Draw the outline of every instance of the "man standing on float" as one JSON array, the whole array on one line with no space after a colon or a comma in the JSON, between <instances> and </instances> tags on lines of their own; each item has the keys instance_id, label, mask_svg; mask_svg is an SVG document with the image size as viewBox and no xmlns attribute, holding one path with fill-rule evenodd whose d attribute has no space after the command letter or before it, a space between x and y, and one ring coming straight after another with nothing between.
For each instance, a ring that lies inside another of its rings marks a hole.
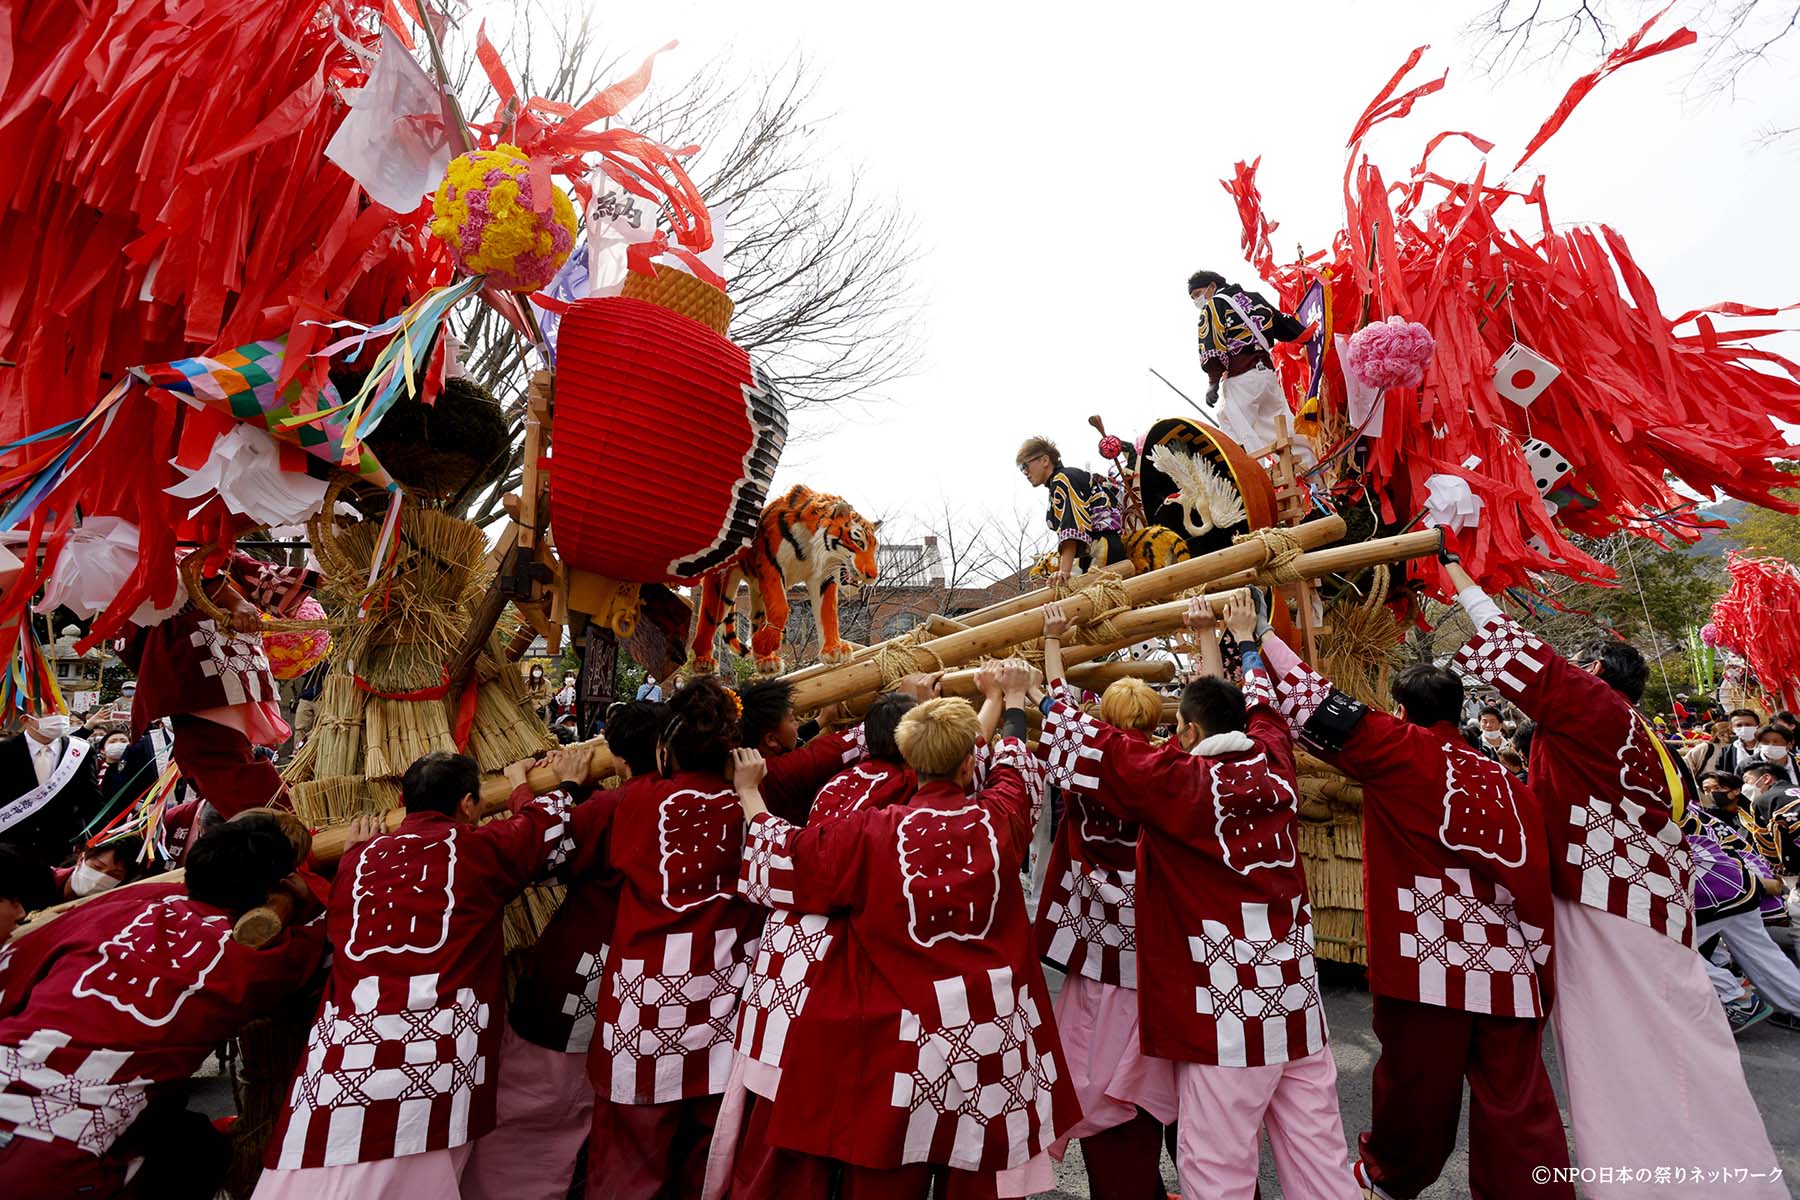
<instances>
[{"instance_id":1,"label":"man standing on float","mask_svg":"<svg viewBox=\"0 0 1800 1200\"><path fill-rule=\"evenodd\" d=\"M1294 342L1304 335L1306 326L1256 292L1247 292L1215 272L1201 269L1188 278L1188 293L1199 312L1197 333L1200 364L1217 392L1216 413L1218 426L1251 453L1275 441L1277 416L1292 418L1269 354L1272 342ZM1310 458L1310 449L1302 441L1295 452L1305 449Z\"/></svg>"}]
</instances>

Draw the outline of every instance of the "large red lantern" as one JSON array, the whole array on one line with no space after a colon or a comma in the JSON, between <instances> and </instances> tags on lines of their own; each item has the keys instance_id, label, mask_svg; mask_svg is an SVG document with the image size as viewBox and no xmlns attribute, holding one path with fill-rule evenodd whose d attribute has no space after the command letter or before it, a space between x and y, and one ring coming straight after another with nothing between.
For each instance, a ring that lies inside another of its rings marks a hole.
<instances>
[{"instance_id":1,"label":"large red lantern","mask_svg":"<svg viewBox=\"0 0 1800 1200\"><path fill-rule=\"evenodd\" d=\"M575 300L559 329L550 488L551 518L558 556L570 568L633 583L690 584L746 544L754 533L788 430L784 401L740 348L705 325L657 305L623 296Z\"/></svg>"}]
</instances>

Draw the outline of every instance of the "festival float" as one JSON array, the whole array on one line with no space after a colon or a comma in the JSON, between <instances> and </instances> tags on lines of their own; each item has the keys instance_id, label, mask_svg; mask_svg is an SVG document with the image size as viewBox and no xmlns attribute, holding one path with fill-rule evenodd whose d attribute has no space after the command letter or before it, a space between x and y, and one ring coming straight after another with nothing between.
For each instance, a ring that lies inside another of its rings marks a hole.
<instances>
[{"instance_id":1,"label":"festival float","mask_svg":"<svg viewBox=\"0 0 1800 1200\"><path fill-rule=\"evenodd\" d=\"M1774 413L1800 411L1794 366L1714 320L1774 312L1729 302L1668 318L1615 230L1550 225L1543 184L1513 178L1605 74L1686 41L1633 39L1574 87L1503 179L1450 180L1429 167L1447 138L1494 149L1471 133L1439 134L1396 182L1359 153L1363 137L1444 84L1403 85L1423 54L1415 51L1351 130L1343 226L1328 248L1278 263L1251 162L1229 179L1250 261L1307 336L1270 349L1290 413L1268 445L1241 446L1212 421L1170 416L1129 440L1098 430L1122 500L1130 559L863 647L840 636L838 592L876 579L877 528L848 500L803 487L769 496L788 430L780 386L729 336L733 304L711 214L676 149L631 130L623 111L649 85L654 59L575 106L523 95L483 32L475 39L496 110L470 121L449 94L434 25L353 0L318 22L313 0L282 0L250 11L197 5L188 38L165 38L132 7L52 5L21 29L1 103L0 142L15 152L1 248L18 267L0 301L0 491L0 642L8 712L61 704L28 608L67 608L88 624L82 649L181 619L207 631L208 667L252 680L291 678L327 662L317 725L271 797L312 829L311 860L327 870L343 852L349 818L370 812L398 825L397 779L420 753L463 750L489 772L482 808L505 806L501 766L554 745L514 665L536 634L556 652L567 629L589 679L608 679L621 647L655 676L716 669L718 635L767 675L781 672L789 589L805 587L825 661L787 674L802 712L862 705L912 672L944 671L946 691L968 691L983 659L1041 652L1044 603L1061 599L1075 625L1063 652L1078 685L1170 672L1119 658L1130 646L1179 631L1190 600L1255 584L1276 589L1275 627L1343 688L1379 701L1422 592L1445 593L1433 554L1447 543L1489 589L1527 596L1548 573L1603 580L1608 572L1568 538L1622 529L1663 541L1695 538L1708 519L1668 481L1783 509ZM1303 759L1303 835L1321 956L1361 962L1360 788ZM1722 640L1793 678L1794 646L1749 640L1795 602L1794 572L1744 561L1714 623ZM491 308L523 349L522 401L510 410L461 374L450 323L477 304ZM305 1024L245 1037L244 1163L253 1163ZM498 481L519 426L523 476L498 532L457 517L461 501ZM154 840L174 779L168 772L119 819ZM508 944L529 943L558 898L544 888L513 911ZM242 940L267 939L285 917L278 897L240 922ZM246 623L233 568L263 577L261 616ZM117 50L90 71L59 49L71 42ZM739 586L749 591L750 639L738 628ZM592 742L592 774L609 774L610 755Z\"/></svg>"}]
</instances>

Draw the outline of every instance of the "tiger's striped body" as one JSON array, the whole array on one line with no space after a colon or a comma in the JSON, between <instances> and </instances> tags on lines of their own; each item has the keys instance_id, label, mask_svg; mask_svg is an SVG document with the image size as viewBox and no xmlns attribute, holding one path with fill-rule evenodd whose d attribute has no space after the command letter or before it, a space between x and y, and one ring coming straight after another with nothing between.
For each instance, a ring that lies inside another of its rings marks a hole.
<instances>
[{"instance_id":1,"label":"tiger's striped body","mask_svg":"<svg viewBox=\"0 0 1800 1200\"><path fill-rule=\"evenodd\" d=\"M1138 528L1119 534L1128 558L1140 574L1189 559L1190 555L1185 539L1173 529L1158 525ZM1045 579L1059 568L1060 552L1052 552L1033 566L1030 574ZM1094 544L1094 556L1090 569L1106 566L1105 541L1097 540Z\"/></svg>"},{"instance_id":2,"label":"tiger's striped body","mask_svg":"<svg viewBox=\"0 0 1800 1200\"><path fill-rule=\"evenodd\" d=\"M780 670L783 635L790 612L788 589L797 583L805 586L819 636L824 661L841 660L850 650L840 637L837 607L839 583L866 585L878 578L876 522L866 521L843 499L798 485L765 508L752 541L720 568L702 579L692 651L692 669L699 674L716 670L715 641L722 624L734 653L746 652L737 627L736 595L740 582L748 584L753 632L751 646L759 672L770 673Z\"/></svg>"}]
</instances>

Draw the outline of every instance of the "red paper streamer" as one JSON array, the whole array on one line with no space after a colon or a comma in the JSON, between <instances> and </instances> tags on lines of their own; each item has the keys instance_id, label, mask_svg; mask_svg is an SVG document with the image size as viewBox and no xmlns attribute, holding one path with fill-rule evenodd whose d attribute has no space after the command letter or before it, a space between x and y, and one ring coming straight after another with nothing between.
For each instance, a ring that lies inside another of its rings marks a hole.
<instances>
[{"instance_id":1,"label":"red paper streamer","mask_svg":"<svg viewBox=\"0 0 1800 1200\"><path fill-rule=\"evenodd\" d=\"M1485 153L1490 144L1466 130L1436 133L1409 174L1392 183L1360 150L1360 136L1437 89L1442 80L1402 89L1423 51L1415 51L1358 120L1343 184L1347 219L1329 248L1277 266L1267 246L1270 221L1257 188L1255 161L1224 182L1239 210L1246 253L1287 306L1294 306L1315 279L1330 274L1333 329L1345 333L1394 315L1425 323L1437 341L1436 356L1419 388L1388 390L1383 420L1356 452L1344 486L1368 490L1384 523L1405 524L1424 507L1427 479L1438 472L1463 476L1484 505L1479 527L1450 537L1472 575L1490 591L1532 585L1531 571L1606 581L1612 572L1571 545L1564 530L1600 537L1623 527L1660 541L1698 537L1690 523L1659 519L1687 503L1665 480L1665 471L1704 495L1716 489L1751 503L1793 511L1775 492L1792 482L1768 461L1793 454L1770 416L1800 413L1800 367L1760 343L1768 330L1719 331L1709 315L1765 316L1786 310L1727 301L1671 319L1661 311L1653 283L1637 265L1622 234L1608 227L1556 229L1551 223L1542 178L1525 189L1489 180L1485 165L1472 180L1453 180L1431 170L1432 154L1448 139L1462 139ZM1514 339L1559 365L1563 373L1528 410L1499 397L1492 384L1493 363ZM1534 436L1549 443L1574 465L1554 521L1546 512L1521 451ZM1625 65L1686 43L1679 34L1646 47L1642 30L1565 98L1533 143L1539 147L1598 80ZM1301 344L1275 346L1274 357L1289 396L1303 395L1308 372ZM1343 420L1344 380L1334 349L1327 347L1325 415ZM1549 549L1548 558L1525 543L1535 536Z\"/></svg>"},{"instance_id":2,"label":"red paper streamer","mask_svg":"<svg viewBox=\"0 0 1800 1200\"><path fill-rule=\"evenodd\" d=\"M1765 691L1780 698L1781 706L1790 710L1800 708L1800 572L1784 559L1755 557L1735 550L1727 557L1731 587L1715 604L1710 618L1717 631L1716 644L1732 649L1745 658Z\"/></svg>"},{"instance_id":3,"label":"red paper streamer","mask_svg":"<svg viewBox=\"0 0 1800 1200\"><path fill-rule=\"evenodd\" d=\"M1653 16L1628 39L1607 57L1597 69L1575 81L1557 107L1534 136L1512 169L1517 170L1561 128L1578 104L1606 77L1626 65L1693 44L1698 39L1692 30L1683 28L1665 39L1647 46L1641 46L1642 40L1653 25L1673 7L1672 3Z\"/></svg>"}]
</instances>

